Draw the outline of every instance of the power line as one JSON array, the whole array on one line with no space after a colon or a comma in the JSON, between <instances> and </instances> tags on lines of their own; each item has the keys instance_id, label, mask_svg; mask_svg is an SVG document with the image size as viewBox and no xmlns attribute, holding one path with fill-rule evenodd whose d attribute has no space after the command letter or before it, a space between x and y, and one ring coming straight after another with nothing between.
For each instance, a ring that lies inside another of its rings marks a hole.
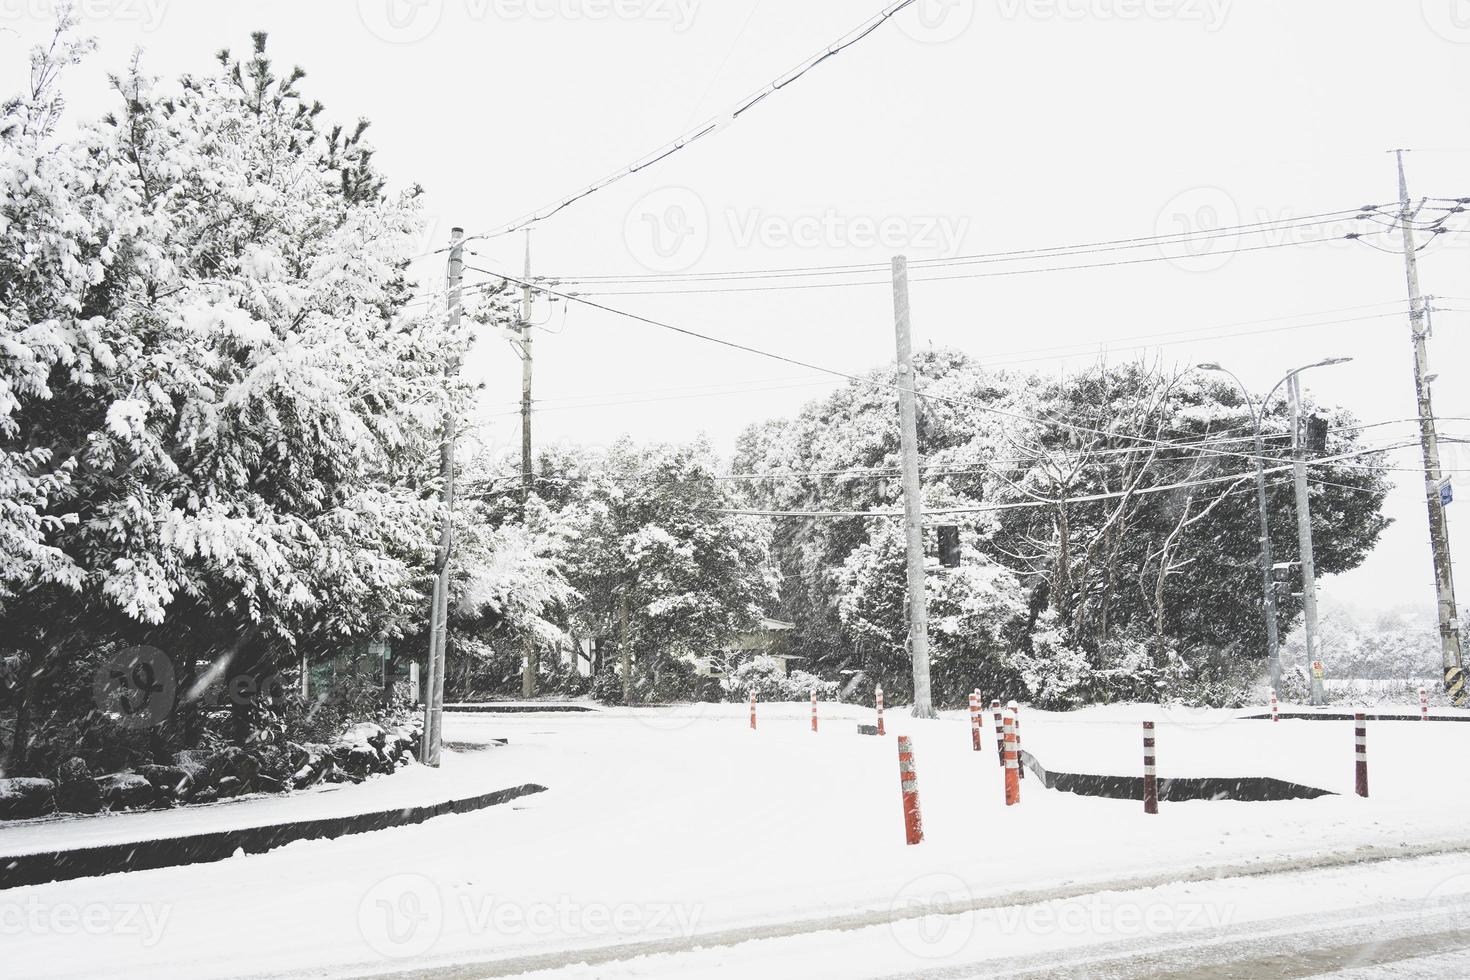
<instances>
[{"instance_id":1,"label":"power line","mask_svg":"<svg viewBox=\"0 0 1470 980\"><path fill-rule=\"evenodd\" d=\"M526 214L501 227L472 236L465 241L483 240L498 237L551 217L580 200L621 180L662 161L697 141L730 125L767 98L794 83L821 64L864 39L896 14L913 4L917 0L898 0L827 46L747 96L730 111L714 117L683 135L583 189Z\"/></svg>"},{"instance_id":2,"label":"power line","mask_svg":"<svg viewBox=\"0 0 1470 980\"><path fill-rule=\"evenodd\" d=\"M1204 232L1188 232L974 254L912 261L911 267L935 268L1022 260L1028 258L1116 251L1170 244L1186 245L1223 238L1238 237L1243 233L1258 234L1331 224L1338 218L1356 214L1355 221L1389 205L1370 205L1364 207L1209 229ZM736 271L582 276L559 277L565 282L588 283L666 283L757 280L868 273L887 271L886 263L862 263L809 266Z\"/></svg>"}]
</instances>

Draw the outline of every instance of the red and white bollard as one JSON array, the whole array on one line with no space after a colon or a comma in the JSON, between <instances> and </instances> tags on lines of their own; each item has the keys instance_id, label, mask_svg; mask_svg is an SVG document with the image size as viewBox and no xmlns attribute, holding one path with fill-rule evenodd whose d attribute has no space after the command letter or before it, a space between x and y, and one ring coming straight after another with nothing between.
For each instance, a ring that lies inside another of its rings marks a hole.
<instances>
[{"instance_id":1,"label":"red and white bollard","mask_svg":"<svg viewBox=\"0 0 1470 980\"><path fill-rule=\"evenodd\" d=\"M1010 711L1015 739L1015 745L1017 756L1017 770L1019 779L1024 779L1025 768L1021 761L1022 745L1019 724L1019 707L1017 702L1011 700L1008 706Z\"/></svg>"},{"instance_id":2,"label":"red and white bollard","mask_svg":"<svg viewBox=\"0 0 1470 980\"><path fill-rule=\"evenodd\" d=\"M1156 760L1155 723L1151 721L1143 721L1143 732L1144 783L1143 788L1144 810L1146 814L1158 814L1158 794Z\"/></svg>"},{"instance_id":3,"label":"red and white bollard","mask_svg":"<svg viewBox=\"0 0 1470 980\"><path fill-rule=\"evenodd\" d=\"M1365 798L1369 797L1366 748L1366 715L1362 713L1355 713L1355 724L1356 792L1358 796Z\"/></svg>"},{"instance_id":4,"label":"red and white bollard","mask_svg":"<svg viewBox=\"0 0 1470 980\"><path fill-rule=\"evenodd\" d=\"M756 694L753 691L750 695L750 730L756 730L757 728Z\"/></svg>"},{"instance_id":5,"label":"red and white bollard","mask_svg":"<svg viewBox=\"0 0 1470 980\"><path fill-rule=\"evenodd\" d=\"M1270 712L1273 723L1279 722L1279 707L1277 695L1274 689L1270 692Z\"/></svg>"},{"instance_id":6,"label":"red and white bollard","mask_svg":"<svg viewBox=\"0 0 1470 980\"><path fill-rule=\"evenodd\" d=\"M972 746L974 751L980 751L982 746L981 737L981 716L980 699L978 693L970 693L969 698L969 708L972 737Z\"/></svg>"},{"instance_id":7,"label":"red and white bollard","mask_svg":"<svg viewBox=\"0 0 1470 980\"><path fill-rule=\"evenodd\" d=\"M876 728L878 736L885 736L885 729L883 716L884 706L883 690L881 686L877 686L875 694L877 722Z\"/></svg>"},{"instance_id":8,"label":"red and white bollard","mask_svg":"<svg viewBox=\"0 0 1470 980\"><path fill-rule=\"evenodd\" d=\"M1419 698L1421 709L1421 720L1425 721L1429 720L1429 714L1427 688L1421 686L1419 689Z\"/></svg>"},{"instance_id":9,"label":"red and white bollard","mask_svg":"<svg viewBox=\"0 0 1470 980\"><path fill-rule=\"evenodd\" d=\"M998 699L992 699L991 706L994 716L998 761L1002 769L1005 764L1005 749L1004 724L1001 703Z\"/></svg>"},{"instance_id":10,"label":"red and white bollard","mask_svg":"<svg viewBox=\"0 0 1470 980\"><path fill-rule=\"evenodd\" d=\"M811 731L818 734L818 716L817 695L815 691L812 691L810 699L811 703Z\"/></svg>"},{"instance_id":11,"label":"red and white bollard","mask_svg":"<svg viewBox=\"0 0 1470 980\"><path fill-rule=\"evenodd\" d=\"M1007 713L1004 720L1003 730L1004 744L1003 754L1005 801L1007 806L1017 805L1020 801L1019 763L1013 714Z\"/></svg>"},{"instance_id":12,"label":"red and white bollard","mask_svg":"<svg viewBox=\"0 0 1470 980\"><path fill-rule=\"evenodd\" d=\"M915 765L911 737L899 735L897 739L905 831L907 844L914 845L921 843L923 839L922 823Z\"/></svg>"}]
</instances>

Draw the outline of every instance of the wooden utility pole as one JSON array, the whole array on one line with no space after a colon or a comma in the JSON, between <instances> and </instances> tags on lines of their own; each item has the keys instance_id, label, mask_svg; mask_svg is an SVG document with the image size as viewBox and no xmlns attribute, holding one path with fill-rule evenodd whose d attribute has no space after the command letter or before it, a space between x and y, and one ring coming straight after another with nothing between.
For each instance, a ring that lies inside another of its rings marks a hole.
<instances>
[{"instance_id":1,"label":"wooden utility pole","mask_svg":"<svg viewBox=\"0 0 1470 980\"><path fill-rule=\"evenodd\" d=\"M892 263L902 452L902 478L905 506L909 631L914 687L913 716L921 718L937 718L931 701L929 656L927 637L927 604L920 467L917 433L916 375L913 368L909 295L906 256L897 256Z\"/></svg>"},{"instance_id":2,"label":"wooden utility pole","mask_svg":"<svg viewBox=\"0 0 1470 980\"><path fill-rule=\"evenodd\" d=\"M1429 332L1429 311L1421 290L1417 259L1417 249L1412 221L1414 216L1408 192L1403 160L1403 150L1396 150L1400 203L1399 222L1402 232L1410 306L1410 321L1415 360L1414 372L1424 468L1426 502L1428 511L1437 601L1437 615L1441 639L1445 689L1456 706L1464 706L1470 699L1467 692L1450 546L1442 489L1444 476L1440 462L1436 423L1433 411L1427 343Z\"/></svg>"},{"instance_id":3,"label":"wooden utility pole","mask_svg":"<svg viewBox=\"0 0 1470 980\"><path fill-rule=\"evenodd\" d=\"M440 765L447 637L447 615L453 535L456 421L455 408L451 399L445 409L443 440L441 446L441 467L443 523L436 562L436 574L432 598L427 690L425 700L425 721L422 746L423 763L432 766ZM463 251L463 229L453 228L447 279L449 333L458 334L462 309ZM447 372L451 377L459 370L456 363Z\"/></svg>"},{"instance_id":4,"label":"wooden utility pole","mask_svg":"<svg viewBox=\"0 0 1470 980\"><path fill-rule=\"evenodd\" d=\"M534 471L532 439L532 397L533 363L531 267L531 229L526 230L525 258L522 291L521 324L522 382L522 448L523 524L528 524L530 499L534 489ZM524 653L522 687L523 698L535 697L538 666L534 634L528 632L523 640Z\"/></svg>"}]
</instances>

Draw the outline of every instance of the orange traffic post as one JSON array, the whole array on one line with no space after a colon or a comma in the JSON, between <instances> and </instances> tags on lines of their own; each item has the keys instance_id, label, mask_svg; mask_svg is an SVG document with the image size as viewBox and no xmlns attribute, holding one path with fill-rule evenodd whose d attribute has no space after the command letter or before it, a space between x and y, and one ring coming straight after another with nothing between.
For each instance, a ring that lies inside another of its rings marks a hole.
<instances>
[{"instance_id":1,"label":"orange traffic post","mask_svg":"<svg viewBox=\"0 0 1470 980\"><path fill-rule=\"evenodd\" d=\"M1024 779L1025 768L1021 761L1022 748L1019 721L1019 707L1017 702L1013 700L1009 704L1015 738L1015 744L1017 756L1017 770L1019 779Z\"/></svg>"},{"instance_id":2,"label":"orange traffic post","mask_svg":"<svg viewBox=\"0 0 1470 980\"><path fill-rule=\"evenodd\" d=\"M1427 689L1421 686L1418 691L1421 709L1421 720L1425 721L1429 720L1429 714Z\"/></svg>"},{"instance_id":3,"label":"orange traffic post","mask_svg":"<svg viewBox=\"0 0 1470 980\"><path fill-rule=\"evenodd\" d=\"M750 696L750 726L751 730L757 730L757 725L756 695L753 690Z\"/></svg>"},{"instance_id":4,"label":"orange traffic post","mask_svg":"<svg viewBox=\"0 0 1470 980\"><path fill-rule=\"evenodd\" d=\"M1155 723L1151 721L1143 721L1143 732L1144 782L1143 793L1145 814L1158 814L1158 794L1156 764Z\"/></svg>"},{"instance_id":5,"label":"orange traffic post","mask_svg":"<svg viewBox=\"0 0 1470 980\"><path fill-rule=\"evenodd\" d=\"M811 730L814 734L818 732L818 718L817 695L814 689L811 694Z\"/></svg>"},{"instance_id":6,"label":"orange traffic post","mask_svg":"<svg viewBox=\"0 0 1470 980\"><path fill-rule=\"evenodd\" d=\"M883 716L884 706L883 690L880 685L876 689L877 734L880 736L885 736L885 729Z\"/></svg>"},{"instance_id":7,"label":"orange traffic post","mask_svg":"<svg viewBox=\"0 0 1470 980\"><path fill-rule=\"evenodd\" d=\"M916 845L923 841L922 823L918 791L917 777L911 738L901 735L897 738L901 781L902 802L907 845Z\"/></svg>"},{"instance_id":8,"label":"orange traffic post","mask_svg":"<svg viewBox=\"0 0 1470 980\"><path fill-rule=\"evenodd\" d=\"M982 746L981 737L981 718L980 697L978 693L970 693L969 698L970 723L972 736L972 746L974 751L981 751Z\"/></svg>"},{"instance_id":9,"label":"orange traffic post","mask_svg":"<svg viewBox=\"0 0 1470 980\"><path fill-rule=\"evenodd\" d=\"M998 761L1003 769L1005 762L1004 754L1005 746L1003 713L1001 707L1001 702L997 699L992 699L991 706L994 716Z\"/></svg>"},{"instance_id":10,"label":"orange traffic post","mask_svg":"<svg viewBox=\"0 0 1470 980\"><path fill-rule=\"evenodd\" d=\"M1007 713L1003 725L1003 739L1004 743L1003 754L1005 802L1008 807L1020 803L1019 762L1015 738L1014 715Z\"/></svg>"},{"instance_id":11,"label":"orange traffic post","mask_svg":"<svg viewBox=\"0 0 1470 980\"><path fill-rule=\"evenodd\" d=\"M1355 732L1356 792L1358 796L1365 798L1369 797L1366 749L1366 715L1362 713L1355 713Z\"/></svg>"},{"instance_id":12,"label":"orange traffic post","mask_svg":"<svg viewBox=\"0 0 1470 980\"><path fill-rule=\"evenodd\" d=\"M1270 692L1270 710L1273 723L1279 722L1279 705L1277 695L1274 689Z\"/></svg>"}]
</instances>

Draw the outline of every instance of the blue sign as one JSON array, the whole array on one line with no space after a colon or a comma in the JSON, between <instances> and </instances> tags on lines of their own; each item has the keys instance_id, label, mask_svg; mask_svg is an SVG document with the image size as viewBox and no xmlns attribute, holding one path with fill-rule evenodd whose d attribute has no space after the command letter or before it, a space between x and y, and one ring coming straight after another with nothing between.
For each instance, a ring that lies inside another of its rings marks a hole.
<instances>
[{"instance_id":1,"label":"blue sign","mask_svg":"<svg viewBox=\"0 0 1470 980\"><path fill-rule=\"evenodd\" d=\"M1440 491L1441 502L1443 506L1447 506L1453 502L1454 497L1452 481L1447 479L1441 484Z\"/></svg>"}]
</instances>

